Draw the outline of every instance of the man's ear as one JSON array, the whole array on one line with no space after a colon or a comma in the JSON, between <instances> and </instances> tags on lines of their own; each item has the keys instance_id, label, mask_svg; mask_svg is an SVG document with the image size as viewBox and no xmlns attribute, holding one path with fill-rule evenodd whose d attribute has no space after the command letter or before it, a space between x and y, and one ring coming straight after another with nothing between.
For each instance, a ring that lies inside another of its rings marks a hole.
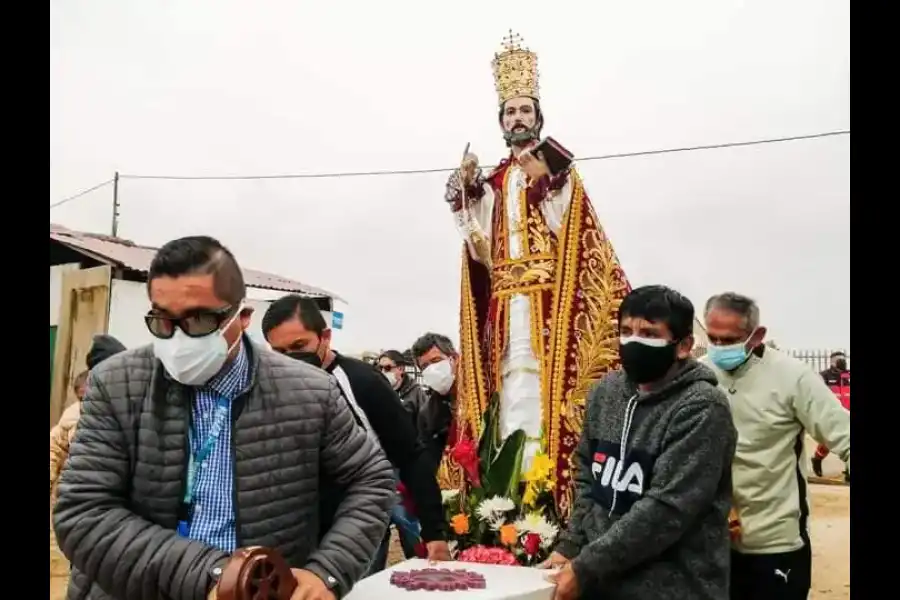
<instances>
[{"instance_id":1,"label":"man's ear","mask_svg":"<svg viewBox=\"0 0 900 600\"><path fill-rule=\"evenodd\" d=\"M767 332L767 328L763 326L759 326L753 334L750 339L749 345L751 350L763 344L765 340Z\"/></svg>"},{"instance_id":2,"label":"man's ear","mask_svg":"<svg viewBox=\"0 0 900 600\"><path fill-rule=\"evenodd\" d=\"M678 343L676 349L676 355L678 359L683 360L691 357L695 341L693 334L690 334Z\"/></svg>"}]
</instances>

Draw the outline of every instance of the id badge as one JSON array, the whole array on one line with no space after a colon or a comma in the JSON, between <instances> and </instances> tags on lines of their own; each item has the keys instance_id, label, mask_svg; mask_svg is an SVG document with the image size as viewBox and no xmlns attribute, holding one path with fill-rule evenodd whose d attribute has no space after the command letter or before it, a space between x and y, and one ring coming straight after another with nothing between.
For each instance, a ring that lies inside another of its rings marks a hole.
<instances>
[{"instance_id":1,"label":"id badge","mask_svg":"<svg viewBox=\"0 0 900 600\"><path fill-rule=\"evenodd\" d=\"M189 525L187 521L182 520L178 522L177 531L178 535L186 538L189 537Z\"/></svg>"}]
</instances>

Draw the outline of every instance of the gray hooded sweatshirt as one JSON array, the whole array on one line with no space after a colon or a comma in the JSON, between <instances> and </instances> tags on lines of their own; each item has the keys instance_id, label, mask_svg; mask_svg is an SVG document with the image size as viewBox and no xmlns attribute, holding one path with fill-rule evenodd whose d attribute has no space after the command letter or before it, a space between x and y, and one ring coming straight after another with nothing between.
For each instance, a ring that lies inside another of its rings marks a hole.
<instances>
[{"instance_id":1,"label":"gray hooded sweatshirt","mask_svg":"<svg viewBox=\"0 0 900 600\"><path fill-rule=\"evenodd\" d=\"M576 469L575 504L567 531L562 536L556 550L571 560L583 597L610 600L727 600L729 592L730 545L727 520L731 504L731 465L737 438L727 400L711 370L692 359L684 361L673 377L654 392L639 392L622 371L613 372L600 381L589 395L582 437L573 460Z\"/></svg>"}]
</instances>

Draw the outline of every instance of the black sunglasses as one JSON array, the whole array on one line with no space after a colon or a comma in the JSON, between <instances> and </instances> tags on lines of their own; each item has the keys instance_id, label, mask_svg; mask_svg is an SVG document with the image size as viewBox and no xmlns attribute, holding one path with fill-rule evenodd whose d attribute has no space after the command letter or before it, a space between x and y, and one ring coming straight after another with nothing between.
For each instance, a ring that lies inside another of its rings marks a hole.
<instances>
[{"instance_id":1,"label":"black sunglasses","mask_svg":"<svg viewBox=\"0 0 900 600\"><path fill-rule=\"evenodd\" d=\"M218 309L198 309L178 318L168 317L152 312L148 313L144 318L147 328L154 337L161 339L171 339L175 333L176 327L181 329L188 337L195 338L204 337L218 331L224 321L231 317L235 309L234 305Z\"/></svg>"}]
</instances>

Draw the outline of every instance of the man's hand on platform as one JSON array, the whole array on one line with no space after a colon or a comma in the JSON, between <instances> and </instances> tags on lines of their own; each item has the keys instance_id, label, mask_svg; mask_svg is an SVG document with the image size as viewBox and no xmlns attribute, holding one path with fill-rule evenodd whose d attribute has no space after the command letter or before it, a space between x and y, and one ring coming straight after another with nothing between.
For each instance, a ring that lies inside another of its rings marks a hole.
<instances>
[{"instance_id":1,"label":"man's hand on platform","mask_svg":"<svg viewBox=\"0 0 900 600\"><path fill-rule=\"evenodd\" d=\"M553 551L547 559L539 564L538 568L546 569L555 568L562 568L569 564L570 560L558 552Z\"/></svg>"},{"instance_id":2,"label":"man's hand on platform","mask_svg":"<svg viewBox=\"0 0 900 600\"><path fill-rule=\"evenodd\" d=\"M327 588L324 582L317 575L310 571L302 569L293 569L292 567L291 571L298 585L289 600L336 600L335 594Z\"/></svg>"},{"instance_id":3,"label":"man's hand on platform","mask_svg":"<svg viewBox=\"0 0 900 600\"><path fill-rule=\"evenodd\" d=\"M547 580L557 585L553 596L553 600L574 600L578 598L580 593L578 581L570 563L567 563L559 572L548 574Z\"/></svg>"},{"instance_id":4,"label":"man's hand on platform","mask_svg":"<svg viewBox=\"0 0 900 600\"><path fill-rule=\"evenodd\" d=\"M430 561L450 561L452 560L448 543L445 541L437 540L426 543L427 555L427 559Z\"/></svg>"}]
</instances>

